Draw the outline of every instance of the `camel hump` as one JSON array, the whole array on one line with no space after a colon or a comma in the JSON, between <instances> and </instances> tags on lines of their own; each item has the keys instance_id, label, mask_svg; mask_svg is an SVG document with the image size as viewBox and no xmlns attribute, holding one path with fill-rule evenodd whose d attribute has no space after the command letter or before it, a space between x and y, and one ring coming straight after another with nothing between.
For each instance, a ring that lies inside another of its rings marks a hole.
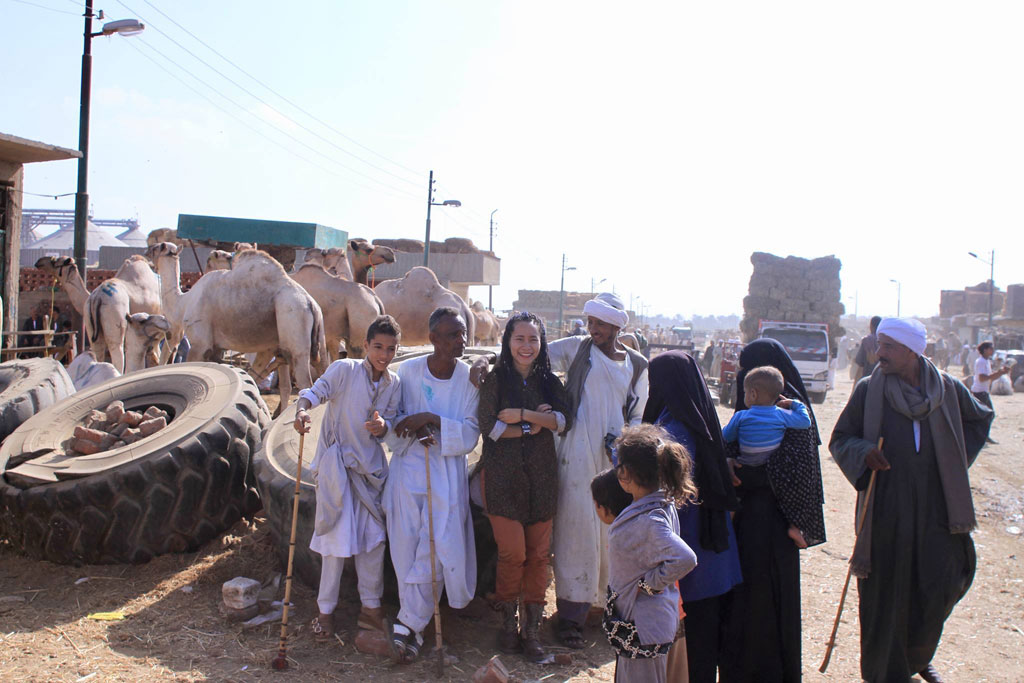
<instances>
[{"instance_id":1,"label":"camel hump","mask_svg":"<svg viewBox=\"0 0 1024 683\"><path fill-rule=\"evenodd\" d=\"M474 312L481 313L485 311L485 307L483 305L481 301L475 301L471 303L471 307Z\"/></svg>"},{"instance_id":2,"label":"camel hump","mask_svg":"<svg viewBox=\"0 0 1024 683\"><path fill-rule=\"evenodd\" d=\"M236 252L233 258L233 270L240 271L259 269L266 269L278 271L283 275L287 275L282 265L268 253L262 250L256 249L247 249L242 251Z\"/></svg>"},{"instance_id":3,"label":"camel hump","mask_svg":"<svg viewBox=\"0 0 1024 683\"><path fill-rule=\"evenodd\" d=\"M441 287L439 281L433 271L427 267L421 266L415 266L402 278L412 285L417 285L421 284L424 286Z\"/></svg>"}]
</instances>

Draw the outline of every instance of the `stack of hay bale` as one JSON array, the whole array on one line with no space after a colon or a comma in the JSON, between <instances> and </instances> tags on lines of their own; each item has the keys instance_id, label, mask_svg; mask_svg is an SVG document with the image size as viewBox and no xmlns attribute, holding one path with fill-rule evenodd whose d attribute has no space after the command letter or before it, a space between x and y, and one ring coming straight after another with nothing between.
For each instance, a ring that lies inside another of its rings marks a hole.
<instances>
[{"instance_id":1,"label":"stack of hay bale","mask_svg":"<svg viewBox=\"0 0 1024 683\"><path fill-rule=\"evenodd\" d=\"M838 322L845 309L840 300L840 277L841 261L832 255L811 260L792 256L784 258L767 253L755 252L751 257L753 272L749 284L749 294L744 299L744 316L740 326L745 343L757 338L759 321L810 322L828 324L831 350L835 354L839 339L845 332Z\"/></svg>"}]
</instances>

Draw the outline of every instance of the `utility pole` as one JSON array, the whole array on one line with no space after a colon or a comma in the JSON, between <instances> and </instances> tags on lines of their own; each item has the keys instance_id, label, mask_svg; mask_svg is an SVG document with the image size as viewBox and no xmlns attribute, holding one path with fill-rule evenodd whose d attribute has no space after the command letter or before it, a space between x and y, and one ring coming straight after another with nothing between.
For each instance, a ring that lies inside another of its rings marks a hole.
<instances>
[{"instance_id":1,"label":"utility pole","mask_svg":"<svg viewBox=\"0 0 1024 683\"><path fill-rule=\"evenodd\" d=\"M489 229L490 241L489 250L493 255L494 251L494 240L495 232L494 215L497 211L497 208L490 213L490 231ZM488 308L493 314L493 286L488 284Z\"/></svg>"},{"instance_id":2,"label":"utility pole","mask_svg":"<svg viewBox=\"0 0 1024 683\"><path fill-rule=\"evenodd\" d=\"M988 319L988 326L991 332L993 322L993 311L994 289L994 247L991 252L990 265L990 276L989 285L990 291L989 296ZM993 339L995 338L994 331L993 333Z\"/></svg>"},{"instance_id":3,"label":"utility pole","mask_svg":"<svg viewBox=\"0 0 1024 683\"><path fill-rule=\"evenodd\" d=\"M559 303L558 330L558 336L555 338L561 338L563 334L564 291L564 275L567 270L575 270L575 267L567 267L566 263L567 261L565 252L563 253L561 267L561 277Z\"/></svg>"},{"instance_id":4,"label":"utility pole","mask_svg":"<svg viewBox=\"0 0 1024 683\"><path fill-rule=\"evenodd\" d=\"M434 187L433 172L432 169L429 174L427 211L426 218L426 225L424 247L424 267L429 267L430 240L431 224L431 208L433 204L433 191Z\"/></svg>"},{"instance_id":5,"label":"utility pole","mask_svg":"<svg viewBox=\"0 0 1024 683\"><path fill-rule=\"evenodd\" d=\"M73 254L81 276L86 280L87 254L87 228L89 196L87 192L89 133L90 120L92 60L91 49L93 9L92 0L86 0L84 19L84 43L81 66L80 114L79 129L79 148L81 155L78 161L77 188L75 198L75 208Z\"/></svg>"}]
</instances>

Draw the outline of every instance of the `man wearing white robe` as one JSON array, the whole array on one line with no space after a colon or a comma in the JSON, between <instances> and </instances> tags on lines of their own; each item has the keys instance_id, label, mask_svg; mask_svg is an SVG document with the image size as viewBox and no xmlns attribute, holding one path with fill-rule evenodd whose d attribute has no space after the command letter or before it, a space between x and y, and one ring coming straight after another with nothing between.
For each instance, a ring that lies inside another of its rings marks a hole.
<instances>
[{"instance_id":1,"label":"man wearing white robe","mask_svg":"<svg viewBox=\"0 0 1024 683\"><path fill-rule=\"evenodd\" d=\"M402 389L398 423L386 440L393 453L384 499L391 553L399 585L400 609L393 636L393 656L400 664L414 661L423 642L422 633L434 614L431 570L426 475L426 447L429 453L432 511L437 563L437 596L446 588L449 606L464 608L474 596L476 584L476 559L467 480L467 454L475 447L480 435L477 421L478 391L469 381L469 367L459 361L466 346L466 324L456 309L440 308L430 316L430 338L434 348L433 354L403 362L398 371Z\"/></svg>"},{"instance_id":2,"label":"man wearing white robe","mask_svg":"<svg viewBox=\"0 0 1024 683\"><path fill-rule=\"evenodd\" d=\"M548 344L552 371L569 373L567 388L576 408L575 424L557 442L559 473L559 494L553 529L552 551L559 621L558 632L563 642L570 647L583 647L582 629L591 605L603 603L608 577L607 527L598 518L591 495L590 482L595 475L612 466L606 447L606 437L619 435L625 425L635 425L641 422L648 395L647 363L643 356L617 342L618 333L628 323L628 315L617 296L605 293L586 303L584 309L588 323L589 337L567 337ZM584 344L589 348L589 356L573 364ZM574 387L574 377L581 372L582 383Z\"/></svg>"}]
</instances>

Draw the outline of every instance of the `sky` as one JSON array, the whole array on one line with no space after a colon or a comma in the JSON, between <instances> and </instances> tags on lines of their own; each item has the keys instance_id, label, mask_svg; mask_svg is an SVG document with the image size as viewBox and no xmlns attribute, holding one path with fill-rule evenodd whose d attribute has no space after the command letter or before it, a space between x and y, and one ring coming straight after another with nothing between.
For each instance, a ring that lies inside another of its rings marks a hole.
<instances>
[{"instance_id":1,"label":"sky","mask_svg":"<svg viewBox=\"0 0 1024 683\"><path fill-rule=\"evenodd\" d=\"M754 250L810 258L833 254L842 260L842 297L849 313L895 315L899 288L902 314L937 315L940 292L986 281L990 267L967 254L995 255L996 285L1024 282L1024 270L1005 247L1021 247L1024 140L1022 4L1014 2L655 2L413 1L272 3L259 0L113 0L95 3L108 19L139 18L148 26L142 36L94 38L89 193L95 217L138 217L144 230L175 226L179 212L312 222L347 230L352 237L423 239L428 171L434 169L439 200L459 199L463 207L433 209L432 239L464 235L486 249L491 211L497 209L494 248L502 261L494 308L509 309L519 289L558 289L564 253L566 290L613 289L637 310L669 315L741 313ZM0 0L0 131L77 149L83 3L72 0ZM76 161L28 165L25 192L55 195L76 191ZM73 198L28 197L27 208L73 208ZM487 289L473 287L469 295L486 301Z\"/></svg>"}]
</instances>

